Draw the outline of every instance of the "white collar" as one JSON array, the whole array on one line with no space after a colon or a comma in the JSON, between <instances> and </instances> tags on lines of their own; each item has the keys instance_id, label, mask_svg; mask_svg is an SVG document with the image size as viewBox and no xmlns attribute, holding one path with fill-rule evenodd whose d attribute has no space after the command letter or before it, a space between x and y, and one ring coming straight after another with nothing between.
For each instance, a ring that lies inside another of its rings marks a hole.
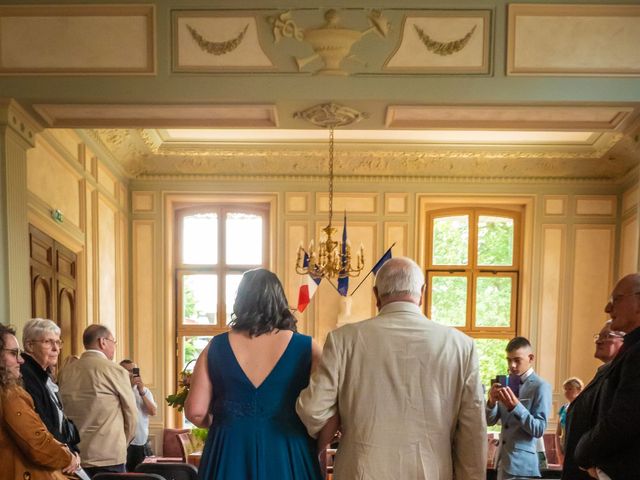
<instances>
[{"instance_id":1,"label":"white collar","mask_svg":"<svg viewBox=\"0 0 640 480\"><path fill-rule=\"evenodd\" d=\"M520 376L521 380L521 383L524 383L527 378L534 373L533 367L530 367L527 371Z\"/></svg>"}]
</instances>

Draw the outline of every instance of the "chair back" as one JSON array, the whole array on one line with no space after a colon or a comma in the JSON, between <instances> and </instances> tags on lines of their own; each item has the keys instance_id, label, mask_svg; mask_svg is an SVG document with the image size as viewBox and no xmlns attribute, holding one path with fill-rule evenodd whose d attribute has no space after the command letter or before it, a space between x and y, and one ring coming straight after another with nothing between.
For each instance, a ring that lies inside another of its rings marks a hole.
<instances>
[{"instance_id":1,"label":"chair back","mask_svg":"<svg viewBox=\"0 0 640 480\"><path fill-rule=\"evenodd\" d=\"M95 474L92 478L92 480L165 480L162 476L152 473L133 473L129 472L125 473L105 473L107 472Z\"/></svg>"},{"instance_id":2,"label":"chair back","mask_svg":"<svg viewBox=\"0 0 640 480\"><path fill-rule=\"evenodd\" d=\"M166 480L198 480L198 471L194 466L186 463L141 463L136 468L136 472L145 473L151 473L159 475Z\"/></svg>"},{"instance_id":3,"label":"chair back","mask_svg":"<svg viewBox=\"0 0 640 480\"><path fill-rule=\"evenodd\" d=\"M192 436L190 432L182 433L177 435L181 448L183 458L183 462L187 462L188 456L196 450L195 447Z\"/></svg>"},{"instance_id":4,"label":"chair back","mask_svg":"<svg viewBox=\"0 0 640 480\"><path fill-rule=\"evenodd\" d=\"M162 457L182 457L182 449L179 441L177 435L180 434L189 432L189 429L179 429L165 428L163 431L163 436Z\"/></svg>"}]
</instances>

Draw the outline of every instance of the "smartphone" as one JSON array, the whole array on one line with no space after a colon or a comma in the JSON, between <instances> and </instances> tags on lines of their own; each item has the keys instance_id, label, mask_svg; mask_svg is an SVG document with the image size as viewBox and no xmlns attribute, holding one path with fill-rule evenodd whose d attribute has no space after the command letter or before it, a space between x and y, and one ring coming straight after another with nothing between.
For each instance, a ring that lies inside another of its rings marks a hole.
<instances>
[{"instance_id":1,"label":"smartphone","mask_svg":"<svg viewBox=\"0 0 640 480\"><path fill-rule=\"evenodd\" d=\"M140 369L138 367L134 367L133 369L132 367L132 375L135 377L139 377L140 375Z\"/></svg>"}]
</instances>

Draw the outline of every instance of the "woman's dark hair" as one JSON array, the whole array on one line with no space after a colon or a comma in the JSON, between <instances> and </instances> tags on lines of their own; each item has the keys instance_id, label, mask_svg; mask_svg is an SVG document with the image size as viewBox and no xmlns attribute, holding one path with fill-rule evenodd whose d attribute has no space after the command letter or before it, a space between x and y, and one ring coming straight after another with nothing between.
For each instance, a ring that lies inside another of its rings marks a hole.
<instances>
[{"instance_id":1,"label":"woman's dark hair","mask_svg":"<svg viewBox=\"0 0 640 480\"><path fill-rule=\"evenodd\" d=\"M3 388L15 383L18 383L18 381L9 377L8 372L4 364L4 360L0 360L0 387ZM15 336L15 329L9 326L5 326L4 324L0 324L0 355L6 347L6 338L9 334Z\"/></svg>"},{"instance_id":2,"label":"woman's dark hair","mask_svg":"<svg viewBox=\"0 0 640 480\"><path fill-rule=\"evenodd\" d=\"M265 269L260 268L245 272L239 285L231 318L230 327L236 331L247 331L251 337L270 332L275 329L297 331L296 324L297 320L291 312L281 283L275 274Z\"/></svg>"}]
</instances>

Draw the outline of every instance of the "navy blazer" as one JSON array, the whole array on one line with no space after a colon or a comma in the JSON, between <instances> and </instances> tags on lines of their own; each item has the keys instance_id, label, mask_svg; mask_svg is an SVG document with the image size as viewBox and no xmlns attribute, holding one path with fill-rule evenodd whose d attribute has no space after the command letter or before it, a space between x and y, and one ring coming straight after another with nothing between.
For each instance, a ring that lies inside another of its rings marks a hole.
<instances>
[{"instance_id":1,"label":"navy blazer","mask_svg":"<svg viewBox=\"0 0 640 480\"><path fill-rule=\"evenodd\" d=\"M615 480L637 480L640 475L640 329L636 329L625 336L623 347L611 363L604 376L598 412L598 422L582 436L576 448L575 457L581 467L598 467Z\"/></svg>"},{"instance_id":2,"label":"navy blazer","mask_svg":"<svg viewBox=\"0 0 640 480\"><path fill-rule=\"evenodd\" d=\"M543 436L551 409L552 397L552 390L550 385L533 372L520 386L519 397L519 402L510 413L503 404L498 402L493 409L486 407L487 425L495 425L499 420L502 426L500 437L500 451L499 455L500 469L512 475L533 476L540 476L539 463L537 452L537 439Z\"/></svg>"}]
</instances>

